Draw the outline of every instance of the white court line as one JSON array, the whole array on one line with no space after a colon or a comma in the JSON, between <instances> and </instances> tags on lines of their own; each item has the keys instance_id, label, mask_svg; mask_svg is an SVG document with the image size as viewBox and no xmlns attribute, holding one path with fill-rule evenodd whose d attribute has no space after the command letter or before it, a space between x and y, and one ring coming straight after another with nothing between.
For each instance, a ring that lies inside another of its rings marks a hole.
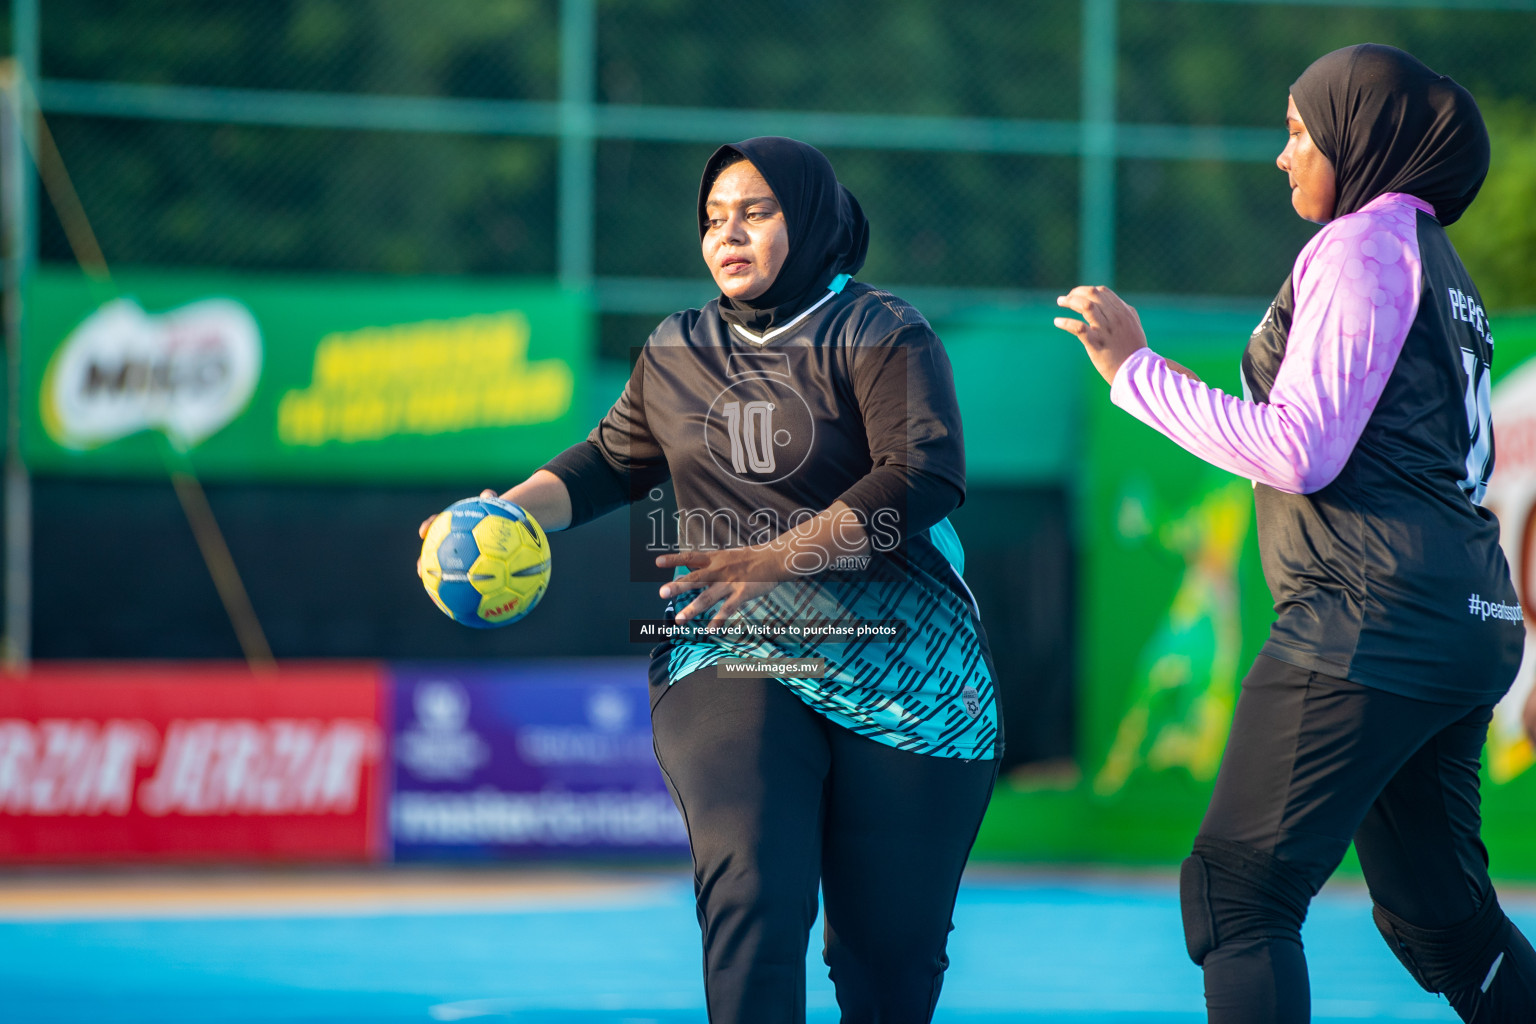
<instances>
[{"instance_id":1,"label":"white court line","mask_svg":"<svg viewBox=\"0 0 1536 1024\"><path fill-rule=\"evenodd\" d=\"M490 997L437 1004L429 1008L429 1015L437 1021L454 1021L541 1011L606 1011L636 1009L633 995L594 993L552 1002L546 998ZM1132 993L1053 993L1030 995L1027 1013L1065 1012L1168 1013L1199 1013L1205 1011L1202 1002L1143 996ZM1455 1015L1445 1004L1432 1002L1393 1003L1365 1000L1314 999L1313 1018L1320 1018L1457 1021ZM947 991L941 1004L949 1011L1020 1011L1016 992L1003 1001L960 997ZM700 993L677 993L644 995L646 1010L701 1009Z\"/></svg>"},{"instance_id":2,"label":"white court line","mask_svg":"<svg viewBox=\"0 0 1536 1024\"><path fill-rule=\"evenodd\" d=\"M644 1013L635 1007L635 999L632 995L599 993L580 999L553 1004L545 1000L529 1000L512 997L481 998L439 1004L429 1007L428 1014L437 1021L456 1021L483 1017L510 1016L514 1013L579 1010L622 1011L633 1010L638 1014ZM645 1010L683 1010L702 1009L702 993L647 994L643 999Z\"/></svg>"},{"instance_id":3,"label":"white court line","mask_svg":"<svg viewBox=\"0 0 1536 1024\"><path fill-rule=\"evenodd\" d=\"M581 897L525 897L501 899L427 900L365 900L338 902L315 901L282 905L256 905L240 902L208 902L195 905L129 904L100 908L74 907L0 908L0 924L47 921L74 922L105 920L162 920L411 917L451 915L482 916L508 914L599 912L609 910L629 910L675 903L671 894L651 893L604 893Z\"/></svg>"},{"instance_id":4,"label":"white court line","mask_svg":"<svg viewBox=\"0 0 1536 1024\"><path fill-rule=\"evenodd\" d=\"M0 922L123 920L333 918L580 912L664 906L685 898L685 883L659 878L512 877L500 879L427 880L394 878L372 879L279 878L269 879L135 879L116 885L96 879L61 883L24 880L0 887Z\"/></svg>"}]
</instances>

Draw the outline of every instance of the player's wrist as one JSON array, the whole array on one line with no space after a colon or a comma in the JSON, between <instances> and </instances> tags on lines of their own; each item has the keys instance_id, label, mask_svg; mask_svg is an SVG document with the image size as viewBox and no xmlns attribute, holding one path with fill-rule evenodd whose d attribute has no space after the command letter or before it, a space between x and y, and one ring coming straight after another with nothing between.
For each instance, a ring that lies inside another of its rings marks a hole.
<instances>
[{"instance_id":1,"label":"player's wrist","mask_svg":"<svg viewBox=\"0 0 1536 1024\"><path fill-rule=\"evenodd\" d=\"M499 495L502 499L518 505L535 518L546 532L556 532L569 528L573 518L573 506L570 493L564 481L556 474L544 469L536 471L527 479Z\"/></svg>"}]
</instances>

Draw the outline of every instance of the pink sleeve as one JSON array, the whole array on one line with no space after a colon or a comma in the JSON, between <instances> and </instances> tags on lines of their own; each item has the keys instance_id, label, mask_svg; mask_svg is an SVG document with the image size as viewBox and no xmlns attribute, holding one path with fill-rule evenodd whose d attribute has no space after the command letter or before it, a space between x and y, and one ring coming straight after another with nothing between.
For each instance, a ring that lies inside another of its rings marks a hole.
<instances>
[{"instance_id":1,"label":"pink sleeve","mask_svg":"<svg viewBox=\"0 0 1536 1024\"><path fill-rule=\"evenodd\" d=\"M1136 352L1118 371L1111 392L1113 402L1205 461L1281 491L1310 494L1332 482L1351 455L1385 387L1417 311L1421 293L1421 265L1414 210L1425 205L1409 197L1388 194L1358 212L1329 223L1300 254L1293 272L1295 311L1285 353L1266 403L1250 402L1181 376L1150 348Z\"/></svg>"}]
</instances>

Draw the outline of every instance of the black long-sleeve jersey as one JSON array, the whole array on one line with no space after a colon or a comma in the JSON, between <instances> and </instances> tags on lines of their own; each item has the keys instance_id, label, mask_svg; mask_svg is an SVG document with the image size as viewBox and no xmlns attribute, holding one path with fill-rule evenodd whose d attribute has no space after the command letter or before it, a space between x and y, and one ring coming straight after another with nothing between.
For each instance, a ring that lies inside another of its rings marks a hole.
<instances>
[{"instance_id":1,"label":"black long-sleeve jersey","mask_svg":"<svg viewBox=\"0 0 1536 1024\"><path fill-rule=\"evenodd\" d=\"M722 320L715 302L671 316L652 333L621 396L587 439L546 466L567 482L577 523L634 499L670 476L678 502L677 536L683 548L715 548L767 542L841 500L849 506L872 543L868 557L847 550L804 551L797 568L805 575L747 603L739 614L745 622L796 626L898 620L906 625L906 638L894 643L878 636L860 640L771 638L673 641L662 652L670 680L731 657L826 658L824 677L784 680L807 703L840 724L889 745L937 756L994 758L1000 743L992 677L977 611L962 578L963 552L946 515L964 496L964 448L951 368L938 337L911 305L866 285L839 281L823 299L794 320L761 336Z\"/></svg>"}]
</instances>

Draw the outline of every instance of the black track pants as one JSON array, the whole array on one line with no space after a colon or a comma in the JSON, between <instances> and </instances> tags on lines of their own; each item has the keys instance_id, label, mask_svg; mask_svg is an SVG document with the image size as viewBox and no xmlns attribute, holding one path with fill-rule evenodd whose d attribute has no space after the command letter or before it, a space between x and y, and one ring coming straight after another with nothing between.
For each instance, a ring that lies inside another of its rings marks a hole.
<instances>
[{"instance_id":1,"label":"black track pants","mask_svg":"<svg viewBox=\"0 0 1536 1024\"><path fill-rule=\"evenodd\" d=\"M703 948L707 1005L712 1024L803 1021L805 1014L805 957L821 884L825 905L824 953L845 1023L924 1024L932 1017L947 963L945 951L958 884L992 789L997 760L962 761L899 751L832 724L774 679L717 679L714 668L700 670L668 686L652 668L652 713L656 755L689 831Z\"/></svg>"},{"instance_id":2,"label":"black track pants","mask_svg":"<svg viewBox=\"0 0 1536 1024\"><path fill-rule=\"evenodd\" d=\"M1300 888L1300 910L1336 868L1353 837L1373 902L1414 928L1445 932L1473 919L1493 895L1486 850L1480 839L1479 764L1492 708L1426 703L1311 672L1260 655L1245 679L1211 803L1198 836L1219 848L1255 851L1278 862L1287 887ZM1213 908L1217 941L1203 962L1209 1020L1215 1024L1299 1024L1309 1019L1309 988L1300 937L1279 902L1238 890L1239 896ZM1516 929L1509 937L1497 989L1478 993L1476 983L1451 1004L1466 1020L1528 1024L1536 985L1536 955ZM1224 929L1240 937L1225 941Z\"/></svg>"}]
</instances>

